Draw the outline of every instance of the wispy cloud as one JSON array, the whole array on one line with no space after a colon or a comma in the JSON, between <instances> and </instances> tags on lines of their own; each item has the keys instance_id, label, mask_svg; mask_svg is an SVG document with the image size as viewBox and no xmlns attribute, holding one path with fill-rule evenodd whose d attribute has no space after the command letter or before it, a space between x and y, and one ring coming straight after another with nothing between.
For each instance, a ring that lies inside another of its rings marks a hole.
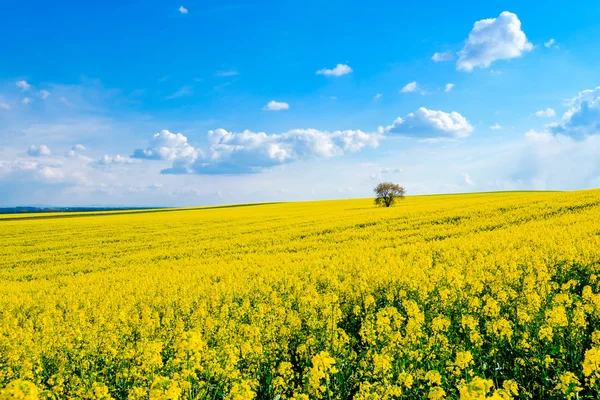
<instances>
[{"instance_id":1,"label":"wispy cloud","mask_svg":"<svg viewBox=\"0 0 600 400\"><path fill-rule=\"evenodd\" d=\"M452 52L437 52L432 56L432 60L435 62L441 62L453 60L454 56Z\"/></svg>"},{"instance_id":2,"label":"wispy cloud","mask_svg":"<svg viewBox=\"0 0 600 400\"><path fill-rule=\"evenodd\" d=\"M189 96L193 94L193 88L190 86L183 86L183 87L171 94L165 97L165 99L171 100L172 99L181 98L179 97Z\"/></svg>"},{"instance_id":3,"label":"wispy cloud","mask_svg":"<svg viewBox=\"0 0 600 400\"><path fill-rule=\"evenodd\" d=\"M559 47L556 43L555 39L552 38L546 42L544 42L544 46L547 48L559 48Z\"/></svg>"}]
</instances>

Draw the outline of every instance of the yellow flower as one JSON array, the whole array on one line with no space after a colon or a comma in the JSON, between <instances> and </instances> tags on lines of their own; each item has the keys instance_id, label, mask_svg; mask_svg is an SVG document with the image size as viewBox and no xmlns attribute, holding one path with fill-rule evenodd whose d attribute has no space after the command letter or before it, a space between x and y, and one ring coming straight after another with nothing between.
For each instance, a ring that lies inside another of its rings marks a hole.
<instances>
[{"instance_id":1,"label":"yellow flower","mask_svg":"<svg viewBox=\"0 0 600 400\"><path fill-rule=\"evenodd\" d=\"M505 380L502 385L503 389L505 389L508 393L513 395L518 396L519 392L518 388L518 384L513 380Z\"/></svg>"},{"instance_id":2,"label":"yellow flower","mask_svg":"<svg viewBox=\"0 0 600 400\"><path fill-rule=\"evenodd\" d=\"M552 327L548 326L544 326L540 328L538 338L542 341L552 341L553 339L553 332Z\"/></svg>"},{"instance_id":3,"label":"yellow flower","mask_svg":"<svg viewBox=\"0 0 600 400\"><path fill-rule=\"evenodd\" d=\"M432 387L429 391L428 395L428 399L431 400L440 400L445 398L446 393L444 389L440 387Z\"/></svg>"},{"instance_id":4,"label":"yellow flower","mask_svg":"<svg viewBox=\"0 0 600 400\"><path fill-rule=\"evenodd\" d=\"M326 392L329 384L330 375L339 372L335 366L336 362L334 358L330 356L327 351L322 351L312 358L312 366L309 371L309 385L314 392L318 394Z\"/></svg>"},{"instance_id":5,"label":"yellow flower","mask_svg":"<svg viewBox=\"0 0 600 400\"><path fill-rule=\"evenodd\" d=\"M22 400L38 400L39 392L37 388L33 383L23 380L15 380L8 384L4 389L0 389L0 400L7 400L11 399Z\"/></svg>"},{"instance_id":6,"label":"yellow flower","mask_svg":"<svg viewBox=\"0 0 600 400\"><path fill-rule=\"evenodd\" d=\"M461 400L474 400L485 399L487 395L492 389L494 385L492 380L484 379L476 376L469 383L459 386L459 392Z\"/></svg>"},{"instance_id":7,"label":"yellow flower","mask_svg":"<svg viewBox=\"0 0 600 400\"><path fill-rule=\"evenodd\" d=\"M554 389L565 395L567 399L570 399L576 397L576 393L584 389L579 386L580 383L578 378L571 372L565 372L560 375L558 379L558 383Z\"/></svg>"},{"instance_id":8,"label":"yellow flower","mask_svg":"<svg viewBox=\"0 0 600 400\"><path fill-rule=\"evenodd\" d=\"M430 370L425 374L425 378L428 382L428 384L432 386L435 385L441 385L441 376L439 372L435 370Z\"/></svg>"},{"instance_id":9,"label":"yellow flower","mask_svg":"<svg viewBox=\"0 0 600 400\"><path fill-rule=\"evenodd\" d=\"M470 351L464 351L460 352L457 352L455 360L455 365L461 370L466 368L473 363L473 359L472 355Z\"/></svg>"},{"instance_id":10,"label":"yellow flower","mask_svg":"<svg viewBox=\"0 0 600 400\"><path fill-rule=\"evenodd\" d=\"M592 386L594 387L600 377L600 349L593 347L585 352L584 359L582 367L584 375L589 379Z\"/></svg>"}]
</instances>

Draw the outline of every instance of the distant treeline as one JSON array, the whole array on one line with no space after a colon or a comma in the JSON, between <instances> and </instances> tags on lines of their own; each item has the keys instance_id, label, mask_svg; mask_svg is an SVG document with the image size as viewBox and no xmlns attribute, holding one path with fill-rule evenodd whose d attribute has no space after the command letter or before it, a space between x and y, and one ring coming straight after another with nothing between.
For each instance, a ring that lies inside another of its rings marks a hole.
<instances>
[{"instance_id":1,"label":"distant treeline","mask_svg":"<svg viewBox=\"0 0 600 400\"><path fill-rule=\"evenodd\" d=\"M146 209L163 208L161 207L28 207L21 206L17 207L10 207L0 208L0 214L30 213L71 212L86 212L109 211L132 210L141 210Z\"/></svg>"}]
</instances>

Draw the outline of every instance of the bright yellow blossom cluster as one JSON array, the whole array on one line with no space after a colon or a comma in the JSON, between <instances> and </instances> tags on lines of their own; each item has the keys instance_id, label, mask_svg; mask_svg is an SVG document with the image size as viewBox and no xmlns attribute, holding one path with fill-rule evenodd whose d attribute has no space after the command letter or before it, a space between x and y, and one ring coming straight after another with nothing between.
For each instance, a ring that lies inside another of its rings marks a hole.
<instances>
[{"instance_id":1,"label":"bright yellow blossom cluster","mask_svg":"<svg viewBox=\"0 0 600 400\"><path fill-rule=\"evenodd\" d=\"M225 399L229 400L396 399L591 399L600 397L600 190L558 193L504 193L409 197L395 208L374 208L370 199L132 212L0 216L0 399Z\"/></svg>"}]
</instances>

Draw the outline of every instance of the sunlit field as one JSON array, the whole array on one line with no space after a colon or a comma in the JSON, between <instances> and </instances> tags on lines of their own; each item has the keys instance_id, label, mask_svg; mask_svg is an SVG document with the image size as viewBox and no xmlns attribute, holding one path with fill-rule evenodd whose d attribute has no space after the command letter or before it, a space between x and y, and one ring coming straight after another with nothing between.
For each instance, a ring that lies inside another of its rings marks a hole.
<instances>
[{"instance_id":1,"label":"sunlit field","mask_svg":"<svg viewBox=\"0 0 600 400\"><path fill-rule=\"evenodd\" d=\"M0 225L0 398L167 399L437 399L598 398L600 381L600 190L576 192L506 193L408 197L393 208L375 208L371 199L271 204L218 208L110 213L3 216Z\"/></svg>"}]
</instances>

